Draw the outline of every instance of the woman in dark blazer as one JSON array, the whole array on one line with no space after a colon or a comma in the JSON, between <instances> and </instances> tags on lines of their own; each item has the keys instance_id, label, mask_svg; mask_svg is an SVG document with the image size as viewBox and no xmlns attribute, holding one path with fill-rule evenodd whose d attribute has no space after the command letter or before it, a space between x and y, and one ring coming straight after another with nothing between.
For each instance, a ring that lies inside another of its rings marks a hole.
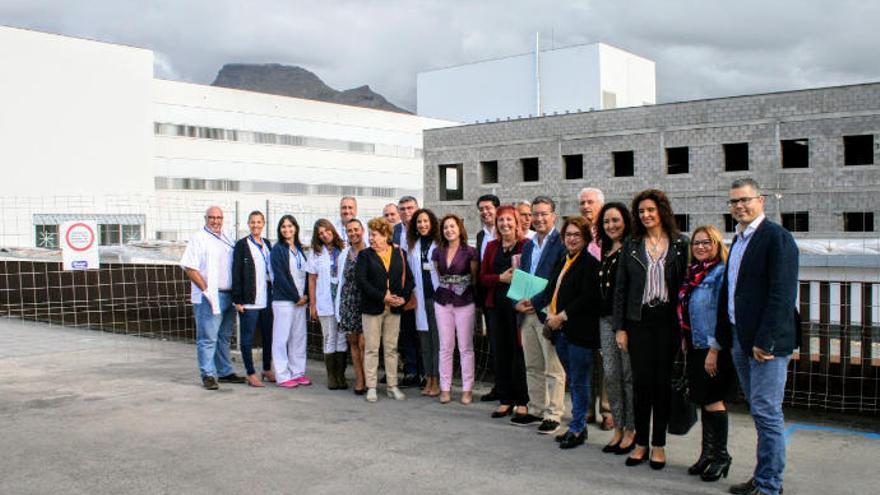
<instances>
[{"instance_id":1,"label":"woman in dark blazer","mask_svg":"<svg viewBox=\"0 0 880 495\"><path fill-rule=\"evenodd\" d=\"M629 353L633 374L634 409L636 433L635 448L626 461L626 465L635 466L649 459L652 469L662 469L666 463L665 442L669 416L671 390L670 385L672 362L678 343L677 319L675 313L678 291L685 274L688 258L688 237L679 233L669 200L662 191L650 189L641 192L632 200L633 224L633 236L623 244L614 296L613 321L619 348ZM652 449L649 457L648 448L649 433ZM650 427L653 412L653 433Z\"/></svg>"},{"instance_id":2,"label":"woman in dark blazer","mask_svg":"<svg viewBox=\"0 0 880 495\"><path fill-rule=\"evenodd\" d=\"M262 381L256 375L252 354L252 344L254 332L258 325L260 329L262 345L262 378L274 382L274 373L271 368L272 324L271 297L272 276L270 261L271 242L261 237L265 224L264 215L259 211L254 211L249 214L248 225L251 234L235 243L233 254L232 277L232 300L239 315L240 337L240 347L244 364L246 369L248 386L263 387Z\"/></svg>"},{"instance_id":3,"label":"woman in dark blazer","mask_svg":"<svg viewBox=\"0 0 880 495\"><path fill-rule=\"evenodd\" d=\"M496 334L495 358L496 378L496 391L501 405L490 415L494 418L502 418L514 413L513 423L526 425L542 419L528 414L528 395L523 351L518 334L514 302L507 297L514 269L519 266L519 258L525 241L520 234L518 214L513 206L505 205L498 208L496 214L496 231L498 237L487 244L480 268L480 281L486 292L485 306L490 322L489 326Z\"/></svg>"},{"instance_id":4,"label":"woman in dark blazer","mask_svg":"<svg viewBox=\"0 0 880 495\"><path fill-rule=\"evenodd\" d=\"M544 327L551 332L546 336L554 341L558 353L565 366L572 398L572 418L565 433L557 437L562 449L574 448L584 443L587 438L586 419L590 394L590 381L593 358L593 349L599 348L599 318L601 306L598 277L600 263L586 251L586 246L592 241L590 230L583 218L579 216L566 218L561 230L566 252L556 263L545 291L545 299L550 301Z\"/></svg>"},{"instance_id":5,"label":"woman in dark blazer","mask_svg":"<svg viewBox=\"0 0 880 495\"><path fill-rule=\"evenodd\" d=\"M361 293L361 307L365 349L364 363L367 390L366 399L369 403L378 401L377 391L378 355L380 343L384 345L384 362L387 381L387 395L396 400L405 400L405 395L399 390L397 373L398 361L397 344L400 325L400 315L414 288L414 281L403 251L391 245L392 231L390 224L383 217L377 217L368 222L370 246L360 252L356 266L356 280Z\"/></svg>"}]
</instances>

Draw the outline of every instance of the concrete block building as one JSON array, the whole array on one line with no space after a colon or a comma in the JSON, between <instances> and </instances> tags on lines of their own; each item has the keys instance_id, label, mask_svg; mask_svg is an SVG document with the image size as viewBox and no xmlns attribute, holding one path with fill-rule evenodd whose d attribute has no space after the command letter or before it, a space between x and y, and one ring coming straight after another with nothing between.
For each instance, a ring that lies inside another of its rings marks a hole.
<instances>
[{"instance_id":1,"label":"concrete block building","mask_svg":"<svg viewBox=\"0 0 880 495\"><path fill-rule=\"evenodd\" d=\"M426 203L438 211L460 213L473 233L479 223L474 203L481 194L496 193L504 203L546 194L558 199L563 214L577 213L577 192L587 186L602 188L608 201L629 201L640 189L660 188L669 194L682 231L709 223L732 233L733 226L725 201L729 184L736 178L749 176L759 180L768 196L766 203L769 217L784 224L800 240L833 239L876 241L880 206L880 83L863 84L711 99L476 124L430 130L425 133L424 192Z\"/></svg>"}]
</instances>

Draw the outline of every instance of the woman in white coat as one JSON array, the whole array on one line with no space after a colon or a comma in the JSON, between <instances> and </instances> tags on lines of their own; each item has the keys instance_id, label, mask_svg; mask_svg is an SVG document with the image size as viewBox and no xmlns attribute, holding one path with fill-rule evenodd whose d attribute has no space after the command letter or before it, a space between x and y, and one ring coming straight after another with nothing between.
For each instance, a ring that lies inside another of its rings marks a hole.
<instances>
[{"instance_id":1,"label":"woman in white coat","mask_svg":"<svg viewBox=\"0 0 880 495\"><path fill-rule=\"evenodd\" d=\"M342 273L342 261L341 252L345 246L342 238L329 220L321 218L314 223L311 245L312 253L307 270L309 274L309 313L311 321L320 321L323 337L323 350L328 379L327 385L330 390L347 389L345 374L347 355L346 333L339 331L335 314L335 303Z\"/></svg>"},{"instance_id":2,"label":"woman in white coat","mask_svg":"<svg viewBox=\"0 0 880 495\"><path fill-rule=\"evenodd\" d=\"M434 311L433 299L435 290L439 285L438 275L432 259L433 253L437 247L438 221L434 213L428 209L419 209L412 215L407 231L407 246L409 264L414 277L415 285L414 294L418 303L415 309L416 319L416 329L419 335L422 359L426 382L422 395L433 397L440 395L439 372L439 336Z\"/></svg>"}]
</instances>

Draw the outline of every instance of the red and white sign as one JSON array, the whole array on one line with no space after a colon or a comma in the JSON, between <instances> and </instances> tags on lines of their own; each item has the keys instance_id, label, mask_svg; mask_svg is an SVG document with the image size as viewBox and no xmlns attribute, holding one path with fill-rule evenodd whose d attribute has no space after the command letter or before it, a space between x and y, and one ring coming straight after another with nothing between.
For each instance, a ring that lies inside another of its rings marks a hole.
<instances>
[{"instance_id":1,"label":"red and white sign","mask_svg":"<svg viewBox=\"0 0 880 495\"><path fill-rule=\"evenodd\" d=\"M96 222L92 221L70 221L62 224L60 233L62 248L63 270L82 270L99 268L99 258L97 234L98 230Z\"/></svg>"}]
</instances>

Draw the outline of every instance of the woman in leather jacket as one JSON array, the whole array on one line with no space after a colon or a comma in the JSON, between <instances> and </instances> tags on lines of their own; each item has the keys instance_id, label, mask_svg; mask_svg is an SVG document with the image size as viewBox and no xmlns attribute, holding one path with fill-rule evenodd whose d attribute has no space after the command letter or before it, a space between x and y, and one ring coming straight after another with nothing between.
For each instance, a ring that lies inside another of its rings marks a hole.
<instances>
[{"instance_id":1,"label":"woman in leather jacket","mask_svg":"<svg viewBox=\"0 0 880 495\"><path fill-rule=\"evenodd\" d=\"M640 192L632 201L633 223L633 236L623 244L614 297L613 320L618 346L630 355L633 374L634 407L636 432L635 447L625 464L634 467L650 459L651 468L662 469L666 463L665 445L670 405L670 381L673 358L678 342L678 327L675 313L678 291L686 271L688 251L688 237L679 233L669 200L661 190L651 189ZM648 453L648 442L650 432L652 451ZM653 413L653 433L650 427Z\"/></svg>"}]
</instances>

